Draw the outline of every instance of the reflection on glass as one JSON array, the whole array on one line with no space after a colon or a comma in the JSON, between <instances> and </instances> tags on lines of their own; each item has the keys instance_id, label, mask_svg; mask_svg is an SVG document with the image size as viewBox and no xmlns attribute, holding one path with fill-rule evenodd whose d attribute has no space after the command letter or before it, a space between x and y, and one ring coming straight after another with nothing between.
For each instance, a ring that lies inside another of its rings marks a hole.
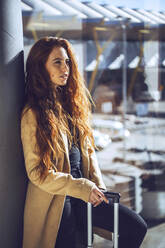
<instances>
[{"instance_id":1,"label":"reflection on glass","mask_svg":"<svg viewBox=\"0 0 165 248\"><path fill-rule=\"evenodd\" d=\"M25 58L33 42L43 36L54 36L63 37L71 41L75 50L80 69L85 78L88 88L92 95L96 105L93 109L93 125L96 141L102 143L97 143L100 150L97 153L98 158L103 175L108 188L123 192L121 201L128 206L144 216L150 226L160 224L165 218L165 210L164 206L165 192L165 144L164 140L165 120L165 46L164 38L165 30L165 11L148 10L143 8L133 8L129 8L126 3L123 7L113 6L106 2L106 5L98 4L96 0L83 3L77 1L43 0L44 5L30 4L32 5L22 5L23 11Z\"/></svg>"}]
</instances>

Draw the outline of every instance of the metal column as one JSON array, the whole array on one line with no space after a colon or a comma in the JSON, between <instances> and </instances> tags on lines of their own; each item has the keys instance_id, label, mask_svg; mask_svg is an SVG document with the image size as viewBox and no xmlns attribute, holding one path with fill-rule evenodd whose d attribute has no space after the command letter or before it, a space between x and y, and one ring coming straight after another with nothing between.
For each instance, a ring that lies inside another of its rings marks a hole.
<instances>
[{"instance_id":1,"label":"metal column","mask_svg":"<svg viewBox=\"0 0 165 248\"><path fill-rule=\"evenodd\" d=\"M26 187L26 179L24 165L20 135L20 113L23 101L24 93L23 55L23 38L22 23L21 4L20 0L1 0L0 3L0 247L11 248L21 248L22 234L23 212Z\"/></svg>"}]
</instances>

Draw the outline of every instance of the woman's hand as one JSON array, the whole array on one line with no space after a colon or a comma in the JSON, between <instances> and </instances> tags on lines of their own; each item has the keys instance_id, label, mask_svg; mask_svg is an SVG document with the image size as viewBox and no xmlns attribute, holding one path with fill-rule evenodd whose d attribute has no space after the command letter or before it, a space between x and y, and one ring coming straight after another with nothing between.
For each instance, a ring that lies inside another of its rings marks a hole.
<instances>
[{"instance_id":1,"label":"woman's hand","mask_svg":"<svg viewBox=\"0 0 165 248\"><path fill-rule=\"evenodd\" d=\"M92 204L93 204L94 207L98 206L102 201L106 201L104 202L109 203L108 199L107 199L101 190L96 186L94 186L91 191L89 198L89 202Z\"/></svg>"}]
</instances>

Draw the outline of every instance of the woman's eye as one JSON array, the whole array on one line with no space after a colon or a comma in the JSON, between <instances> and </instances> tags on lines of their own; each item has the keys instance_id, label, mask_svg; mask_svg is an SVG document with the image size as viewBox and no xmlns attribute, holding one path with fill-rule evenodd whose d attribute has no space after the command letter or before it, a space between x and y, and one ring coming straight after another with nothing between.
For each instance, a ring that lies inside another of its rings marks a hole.
<instances>
[{"instance_id":1,"label":"woman's eye","mask_svg":"<svg viewBox=\"0 0 165 248\"><path fill-rule=\"evenodd\" d=\"M70 65L70 60L69 59L65 61L66 62L59 60L57 60L53 61L53 64L58 65L67 64L65 65Z\"/></svg>"},{"instance_id":2,"label":"woman's eye","mask_svg":"<svg viewBox=\"0 0 165 248\"><path fill-rule=\"evenodd\" d=\"M61 61L60 60L56 60L55 62L54 60L54 64L61 64Z\"/></svg>"}]
</instances>

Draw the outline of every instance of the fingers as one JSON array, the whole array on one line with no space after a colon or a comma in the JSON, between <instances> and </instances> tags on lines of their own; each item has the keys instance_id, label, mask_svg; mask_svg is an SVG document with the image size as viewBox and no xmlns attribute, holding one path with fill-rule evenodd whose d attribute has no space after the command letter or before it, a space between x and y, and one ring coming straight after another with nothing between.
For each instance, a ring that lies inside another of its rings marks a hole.
<instances>
[{"instance_id":1,"label":"fingers","mask_svg":"<svg viewBox=\"0 0 165 248\"><path fill-rule=\"evenodd\" d=\"M103 191L102 193L98 187L97 189L97 186L93 188L90 195L89 200L89 202L93 204L94 207L98 206L102 201L106 201L104 202L109 203L108 199L107 199L103 193Z\"/></svg>"},{"instance_id":2,"label":"fingers","mask_svg":"<svg viewBox=\"0 0 165 248\"><path fill-rule=\"evenodd\" d=\"M94 203L93 206L96 207L100 204L102 203L103 199L100 198L100 200Z\"/></svg>"},{"instance_id":3,"label":"fingers","mask_svg":"<svg viewBox=\"0 0 165 248\"><path fill-rule=\"evenodd\" d=\"M96 196L97 194L97 200L101 199L107 203L109 203L108 199L106 198L104 194L100 189L96 188L94 189Z\"/></svg>"},{"instance_id":4,"label":"fingers","mask_svg":"<svg viewBox=\"0 0 165 248\"><path fill-rule=\"evenodd\" d=\"M109 201L105 196L104 194L103 200L104 200L108 205Z\"/></svg>"},{"instance_id":5,"label":"fingers","mask_svg":"<svg viewBox=\"0 0 165 248\"><path fill-rule=\"evenodd\" d=\"M109 201L106 197L103 192L99 190L100 194L99 195L101 199L102 197L103 201L105 201L107 203L109 203Z\"/></svg>"}]
</instances>

